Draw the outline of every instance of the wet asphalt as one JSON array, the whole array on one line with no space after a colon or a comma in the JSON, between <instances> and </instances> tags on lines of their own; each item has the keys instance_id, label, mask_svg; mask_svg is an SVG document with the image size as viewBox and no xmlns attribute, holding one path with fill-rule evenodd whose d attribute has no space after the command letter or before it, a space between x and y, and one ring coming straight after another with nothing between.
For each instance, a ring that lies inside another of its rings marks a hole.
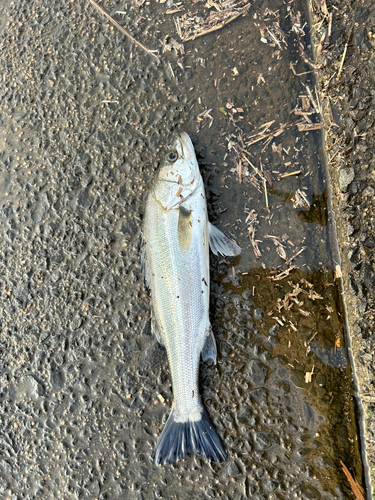
<instances>
[{"instance_id":1,"label":"wet asphalt","mask_svg":"<svg viewBox=\"0 0 375 500\"><path fill-rule=\"evenodd\" d=\"M174 498L333 499L354 498L338 460L343 460L362 484L362 467L357 433L353 381L345 345L344 313L339 280L335 280L334 263L337 250L331 227L320 130L302 134L291 128L273 142L278 150L250 147L253 162L270 172L269 209L250 167L243 168L239 184L238 162L228 142L257 133L262 124L275 119L275 127L296 120L293 110L304 87L288 66L292 61L299 74L310 69L299 57L289 6L276 2L252 6L247 16L216 33L185 44L185 56L161 48L166 34L178 38L166 5L146 2L142 6L112 2L103 6L149 48L159 50L160 63L131 44L86 3L33 1L21 5L1 2L0 47L0 146L1 310L0 425L1 431L0 494L3 498L124 499ZM227 464L209 464L197 455L165 468L152 464L153 448L167 418L173 397L165 351L151 338L149 296L143 285L140 267L140 242L145 198L172 131L185 130L192 136L205 182L211 220L244 247L241 259L211 259L211 319L219 347L218 366L201 365L202 398L229 455ZM264 21L271 26L278 17L265 11L281 9L281 26L288 38L281 50L260 40L258 24ZM305 246L288 281L271 280L286 267L270 235L282 241L289 257ZM247 215L253 209L258 214L257 235L262 256L257 260L249 238ZM280 301L299 284L303 288L301 310L280 308ZM293 208L292 195L298 188L305 191L310 204L306 211ZM210 109L214 122L200 121L201 113ZM277 180L292 168L303 174ZM228 104L244 111L228 114ZM319 296L313 299L310 284ZM311 382L306 382L306 373L312 373Z\"/></svg>"}]
</instances>

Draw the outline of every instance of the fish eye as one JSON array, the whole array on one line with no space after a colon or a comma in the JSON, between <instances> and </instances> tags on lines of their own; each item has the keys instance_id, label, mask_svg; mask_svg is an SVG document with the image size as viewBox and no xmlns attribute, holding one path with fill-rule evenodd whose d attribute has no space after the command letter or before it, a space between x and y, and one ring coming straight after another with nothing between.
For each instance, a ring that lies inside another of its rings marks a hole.
<instances>
[{"instance_id":1,"label":"fish eye","mask_svg":"<svg viewBox=\"0 0 375 500\"><path fill-rule=\"evenodd\" d=\"M167 153L166 158L168 162L173 163L178 159L178 153L176 151L172 150Z\"/></svg>"}]
</instances>

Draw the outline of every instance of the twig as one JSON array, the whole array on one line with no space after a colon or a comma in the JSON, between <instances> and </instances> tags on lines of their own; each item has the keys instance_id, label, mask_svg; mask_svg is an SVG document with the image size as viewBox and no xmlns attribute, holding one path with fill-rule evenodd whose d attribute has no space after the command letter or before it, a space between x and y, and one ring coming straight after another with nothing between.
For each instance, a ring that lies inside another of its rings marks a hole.
<instances>
[{"instance_id":1,"label":"twig","mask_svg":"<svg viewBox=\"0 0 375 500\"><path fill-rule=\"evenodd\" d=\"M322 126L321 123L303 123L297 125L299 131L310 131L317 130L321 129Z\"/></svg>"},{"instance_id":2,"label":"twig","mask_svg":"<svg viewBox=\"0 0 375 500\"><path fill-rule=\"evenodd\" d=\"M245 221L246 224L248 224L248 235L252 245L254 253L257 258L260 258L262 255L258 245L259 240L255 240L255 236L256 230L255 226L259 224L255 210L254 209L249 212L245 210L245 211L248 215ZM254 294L254 287L253 289L253 296Z\"/></svg>"},{"instance_id":3,"label":"twig","mask_svg":"<svg viewBox=\"0 0 375 500\"><path fill-rule=\"evenodd\" d=\"M292 270L296 269L296 266L290 266L288 269L283 271L277 275L272 277L271 278L272 281L277 281L281 280L285 278L289 275Z\"/></svg>"},{"instance_id":4,"label":"twig","mask_svg":"<svg viewBox=\"0 0 375 500\"><path fill-rule=\"evenodd\" d=\"M314 87L316 99L316 101L320 115L324 114L322 112L322 108L321 103L320 101L318 92L317 87Z\"/></svg>"},{"instance_id":5,"label":"twig","mask_svg":"<svg viewBox=\"0 0 375 500\"><path fill-rule=\"evenodd\" d=\"M349 482L353 492L357 500L364 500L364 498L359 489L358 486L349 471L345 464L344 464L342 460L340 460L343 470Z\"/></svg>"},{"instance_id":6,"label":"twig","mask_svg":"<svg viewBox=\"0 0 375 500\"><path fill-rule=\"evenodd\" d=\"M272 136L268 138L263 147L261 151L263 153L271 142L272 142L273 138Z\"/></svg>"},{"instance_id":7,"label":"twig","mask_svg":"<svg viewBox=\"0 0 375 500\"><path fill-rule=\"evenodd\" d=\"M267 188L267 180L264 176L250 161L246 156L242 155L242 157L246 160L263 182L265 197L266 208L269 209L268 195ZM245 149L238 146L238 147L242 152L247 154L250 155ZM240 172L241 174L241 163L239 163L239 180L241 184Z\"/></svg>"},{"instance_id":8,"label":"twig","mask_svg":"<svg viewBox=\"0 0 375 500\"><path fill-rule=\"evenodd\" d=\"M265 178L263 181L265 194L265 198L266 208L269 209L268 197L267 188L267 184Z\"/></svg>"},{"instance_id":9,"label":"twig","mask_svg":"<svg viewBox=\"0 0 375 500\"><path fill-rule=\"evenodd\" d=\"M173 78L175 78L175 75L171 64L169 62L168 64Z\"/></svg>"},{"instance_id":10,"label":"twig","mask_svg":"<svg viewBox=\"0 0 375 500\"><path fill-rule=\"evenodd\" d=\"M303 76L301 75L309 74L314 72L313 70L305 72L300 73L296 73L295 68L294 70L294 66L292 62L290 62L290 68L292 71L295 77L296 76Z\"/></svg>"},{"instance_id":11,"label":"twig","mask_svg":"<svg viewBox=\"0 0 375 500\"><path fill-rule=\"evenodd\" d=\"M264 182L266 181L265 177L262 174L250 161L246 156L244 156L242 157L246 160L256 173L262 180ZM237 147L243 152L249 155L251 154L247 152L247 151L239 146Z\"/></svg>"},{"instance_id":12,"label":"twig","mask_svg":"<svg viewBox=\"0 0 375 500\"><path fill-rule=\"evenodd\" d=\"M307 345L309 345L315 337L317 334L317 332L315 332L309 340L308 339Z\"/></svg>"},{"instance_id":13,"label":"twig","mask_svg":"<svg viewBox=\"0 0 375 500\"><path fill-rule=\"evenodd\" d=\"M316 113L319 114L320 114L320 111L318 106L308 85L305 85L305 87L308 93L310 101L314 108Z\"/></svg>"},{"instance_id":14,"label":"twig","mask_svg":"<svg viewBox=\"0 0 375 500\"><path fill-rule=\"evenodd\" d=\"M182 39L182 34L180 22L178 17L176 18L174 18L174 22L176 27L177 32L181 39Z\"/></svg>"},{"instance_id":15,"label":"twig","mask_svg":"<svg viewBox=\"0 0 375 500\"><path fill-rule=\"evenodd\" d=\"M333 16L331 12L329 15L328 35L328 39L331 35L332 25L332 22Z\"/></svg>"},{"instance_id":16,"label":"twig","mask_svg":"<svg viewBox=\"0 0 375 500\"><path fill-rule=\"evenodd\" d=\"M187 38L183 39L184 42L193 40L197 38L215 31L220 29L234 20L244 13L242 11L237 13L233 16L227 20L220 24L202 32L193 35Z\"/></svg>"},{"instance_id":17,"label":"twig","mask_svg":"<svg viewBox=\"0 0 375 500\"><path fill-rule=\"evenodd\" d=\"M329 160L328 165L329 165L333 164L332 160L333 160L335 156L339 153L340 149L339 147L330 158L329 156L328 159Z\"/></svg>"},{"instance_id":18,"label":"twig","mask_svg":"<svg viewBox=\"0 0 375 500\"><path fill-rule=\"evenodd\" d=\"M288 265L299 255L307 248L305 247L301 247L303 248L298 251L291 257L287 260L286 259L286 264Z\"/></svg>"},{"instance_id":19,"label":"twig","mask_svg":"<svg viewBox=\"0 0 375 500\"><path fill-rule=\"evenodd\" d=\"M268 137L279 134L280 133L286 129L295 125L302 122L302 120L298 120L290 124L285 125L274 131L264 135L246 144L249 146L254 144Z\"/></svg>"},{"instance_id":20,"label":"twig","mask_svg":"<svg viewBox=\"0 0 375 500\"><path fill-rule=\"evenodd\" d=\"M336 79L337 80L339 79L341 74L344 62L345 59L348 46L348 42L346 42L344 49L344 50L340 64L338 73Z\"/></svg>"},{"instance_id":21,"label":"twig","mask_svg":"<svg viewBox=\"0 0 375 500\"><path fill-rule=\"evenodd\" d=\"M280 175L279 178L281 179L292 176L296 176L301 174L301 170L297 170L299 171L296 171Z\"/></svg>"},{"instance_id":22,"label":"twig","mask_svg":"<svg viewBox=\"0 0 375 500\"><path fill-rule=\"evenodd\" d=\"M95 6L97 10L103 14L109 21L123 33L131 40L136 44L142 48L144 50L150 55L159 60L159 57L139 42L131 35L121 26L100 6L93 0L89 0L91 4Z\"/></svg>"},{"instance_id":23,"label":"twig","mask_svg":"<svg viewBox=\"0 0 375 500\"><path fill-rule=\"evenodd\" d=\"M348 31L347 36L347 40L345 44L344 50L340 64L338 73L336 79L337 80L338 80L341 74L344 62L345 59L348 46L353 30L354 26L354 19Z\"/></svg>"}]
</instances>

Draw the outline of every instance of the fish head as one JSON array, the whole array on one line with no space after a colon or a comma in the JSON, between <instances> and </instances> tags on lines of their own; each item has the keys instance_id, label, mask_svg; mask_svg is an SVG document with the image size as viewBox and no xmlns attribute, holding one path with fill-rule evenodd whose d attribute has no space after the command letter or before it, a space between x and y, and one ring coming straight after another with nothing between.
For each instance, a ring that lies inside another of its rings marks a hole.
<instances>
[{"instance_id":1,"label":"fish head","mask_svg":"<svg viewBox=\"0 0 375 500\"><path fill-rule=\"evenodd\" d=\"M159 193L158 200L163 206L167 210L178 207L187 197L191 196L202 182L201 176L193 145L189 136L184 131L180 134L176 134L173 139L172 143L164 157L163 163L159 171L157 179L159 186Z\"/></svg>"}]
</instances>

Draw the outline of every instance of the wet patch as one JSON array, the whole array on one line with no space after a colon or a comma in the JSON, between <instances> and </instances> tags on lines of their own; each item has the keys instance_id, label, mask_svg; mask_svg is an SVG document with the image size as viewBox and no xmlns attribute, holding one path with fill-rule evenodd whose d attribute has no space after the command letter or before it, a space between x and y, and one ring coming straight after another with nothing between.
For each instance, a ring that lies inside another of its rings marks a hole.
<instances>
[{"instance_id":1,"label":"wet patch","mask_svg":"<svg viewBox=\"0 0 375 500\"><path fill-rule=\"evenodd\" d=\"M344 324L327 203L327 193L319 121L309 58L303 6L273 2L253 4L247 14L217 31L185 43L185 56L166 50L159 65L129 42L87 5L31 2L20 9L16 5L2 6L2 16L8 21L1 34L0 226L4 238L1 247L1 345L4 361L0 374L2 449L7 461L2 470L2 493L24 491L42 497L157 498L347 498L352 494L338 459L342 459L362 482L350 369L346 355ZM167 419L173 398L165 351L152 340L149 324L149 298L141 280L140 243L144 199L172 130L186 130L193 138L206 187L211 220L244 249L240 257L230 260L212 256L211 319L218 346L218 367L201 364L201 391L207 410L222 439L229 457L226 464L209 464L196 455L162 468L150 462L156 441ZM106 4L108 10L149 48L160 48L166 34L178 38L172 15L166 14L167 4ZM205 8L200 4L186 4L187 12Z\"/></svg>"}]
</instances>

